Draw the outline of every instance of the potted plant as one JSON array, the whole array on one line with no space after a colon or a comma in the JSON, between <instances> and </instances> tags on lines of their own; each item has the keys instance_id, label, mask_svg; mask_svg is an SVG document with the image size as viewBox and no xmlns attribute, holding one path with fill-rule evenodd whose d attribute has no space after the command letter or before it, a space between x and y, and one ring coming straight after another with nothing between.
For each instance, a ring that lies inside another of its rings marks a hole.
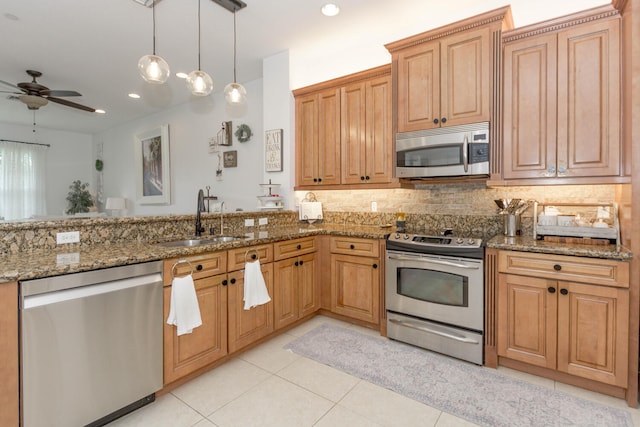
<instances>
[{"instance_id":1,"label":"potted plant","mask_svg":"<svg viewBox=\"0 0 640 427\"><path fill-rule=\"evenodd\" d=\"M68 205L68 209L66 210L66 214L73 215L77 213L84 213L89 212L89 208L94 205L93 199L90 193L87 189L89 187L89 183L81 183L81 180L76 180L69 187L70 190L67 197Z\"/></svg>"}]
</instances>

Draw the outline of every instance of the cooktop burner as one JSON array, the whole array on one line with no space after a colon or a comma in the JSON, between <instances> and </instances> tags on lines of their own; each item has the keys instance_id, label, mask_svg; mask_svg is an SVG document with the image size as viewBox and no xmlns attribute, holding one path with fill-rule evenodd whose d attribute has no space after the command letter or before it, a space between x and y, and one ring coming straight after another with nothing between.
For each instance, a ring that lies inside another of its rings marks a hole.
<instances>
[{"instance_id":1,"label":"cooktop burner","mask_svg":"<svg viewBox=\"0 0 640 427\"><path fill-rule=\"evenodd\" d=\"M387 240L387 249L409 251L407 252L436 254L464 256L471 258L482 258L484 253L483 244L483 240L478 238L447 235L438 236L430 235L424 235L404 233L391 233Z\"/></svg>"}]
</instances>

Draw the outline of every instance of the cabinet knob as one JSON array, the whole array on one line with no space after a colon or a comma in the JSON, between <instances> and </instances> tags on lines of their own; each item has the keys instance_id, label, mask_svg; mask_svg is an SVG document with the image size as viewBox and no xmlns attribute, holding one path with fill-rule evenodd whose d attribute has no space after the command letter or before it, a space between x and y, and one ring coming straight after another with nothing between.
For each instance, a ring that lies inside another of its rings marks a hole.
<instances>
[{"instance_id":1,"label":"cabinet knob","mask_svg":"<svg viewBox=\"0 0 640 427\"><path fill-rule=\"evenodd\" d=\"M557 264L556 263L553 267L554 270L557 271L561 271L562 267L561 265Z\"/></svg>"},{"instance_id":2,"label":"cabinet knob","mask_svg":"<svg viewBox=\"0 0 640 427\"><path fill-rule=\"evenodd\" d=\"M568 294L568 290L564 288L563 287L560 291L560 292L562 295L566 295Z\"/></svg>"},{"instance_id":3,"label":"cabinet knob","mask_svg":"<svg viewBox=\"0 0 640 427\"><path fill-rule=\"evenodd\" d=\"M439 122L439 121L436 117L433 121L434 124L438 124Z\"/></svg>"},{"instance_id":4,"label":"cabinet knob","mask_svg":"<svg viewBox=\"0 0 640 427\"><path fill-rule=\"evenodd\" d=\"M363 181L365 180L365 176L361 176L360 178L362 182Z\"/></svg>"},{"instance_id":5,"label":"cabinet knob","mask_svg":"<svg viewBox=\"0 0 640 427\"><path fill-rule=\"evenodd\" d=\"M318 183L321 183L322 182L322 178L318 178Z\"/></svg>"},{"instance_id":6,"label":"cabinet knob","mask_svg":"<svg viewBox=\"0 0 640 427\"><path fill-rule=\"evenodd\" d=\"M318 180L319 179L315 178L314 177L313 182L318 182Z\"/></svg>"},{"instance_id":7,"label":"cabinet knob","mask_svg":"<svg viewBox=\"0 0 640 427\"><path fill-rule=\"evenodd\" d=\"M351 248L352 250L356 248L355 247L352 243L350 246L350 250Z\"/></svg>"},{"instance_id":8,"label":"cabinet knob","mask_svg":"<svg viewBox=\"0 0 640 427\"><path fill-rule=\"evenodd\" d=\"M447 122L446 116L445 118L444 116L441 120L441 124L442 122L443 124Z\"/></svg>"},{"instance_id":9,"label":"cabinet knob","mask_svg":"<svg viewBox=\"0 0 640 427\"><path fill-rule=\"evenodd\" d=\"M256 254L252 254L251 257L251 259L255 260L257 257L257 255Z\"/></svg>"},{"instance_id":10,"label":"cabinet knob","mask_svg":"<svg viewBox=\"0 0 640 427\"><path fill-rule=\"evenodd\" d=\"M555 166L549 166L547 170L548 173L553 174L557 171L556 170Z\"/></svg>"},{"instance_id":11,"label":"cabinet knob","mask_svg":"<svg viewBox=\"0 0 640 427\"><path fill-rule=\"evenodd\" d=\"M295 247L299 250L301 249L301 245L299 244Z\"/></svg>"},{"instance_id":12,"label":"cabinet knob","mask_svg":"<svg viewBox=\"0 0 640 427\"><path fill-rule=\"evenodd\" d=\"M299 264L301 267L304 263L304 261L302 260L301 261L300 259Z\"/></svg>"},{"instance_id":13,"label":"cabinet knob","mask_svg":"<svg viewBox=\"0 0 640 427\"><path fill-rule=\"evenodd\" d=\"M201 271L203 268L204 267L200 264L199 263L196 267L197 272L198 271Z\"/></svg>"},{"instance_id":14,"label":"cabinet knob","mask_svg":"<svg viewBox=\"0 0 640 427\"><path fill-rule=\"evenodd\" d=\"M548 287L548 292L552 294L556 292L556 289L553 287Z\"/></svg>"},{"instance_id":15,"label":"cabinet knob","mask_svg":"<svg viewBox=\"0 0 640 427\"><path fill-rule=\"evenodd\" d=\"M227 286L228 285L228 281L229 280L226 279L222 280L221 284L224 286Z\"/></svg>"},{"instance_id":16,"label":"cabinet knob","mask_svg":"<svg viewBox=\"0 0 640 427\"><path fill-rule=\"evenodd\" d=\"M294 264L295 266L299 266L299 261L295 261Z\"/></svg>"},{"instance_id":17,"label":"cabinet knob","mask_svg":"<svg viewBox=\"0 0 640 427\"><path fill-rule=\"evenodd\" d=\"M370 178L369 176L365 176L365 178L367 181L371 179Z\"/></svg>"},{"instance_id":18,"label":"cabinet knob","mask_svg":"<svg viewBox=\"0 0 640 427\"><path fill-rule=\"evenodd\" d=\"M235 284L236 283L236 279L235 278L231 278L230 281L231 284Z\"/></svg>"},{"instance_id":19,"label":"cabinet knob","mask_svg":"<svg viewBox=\"0 0 640 427\"><path fill-rule=\"evenodd\" d=\"M378 264L376 263L374 263L372 267L375 269L379 268L378 267Z\"/></svg>"}]
</instances>

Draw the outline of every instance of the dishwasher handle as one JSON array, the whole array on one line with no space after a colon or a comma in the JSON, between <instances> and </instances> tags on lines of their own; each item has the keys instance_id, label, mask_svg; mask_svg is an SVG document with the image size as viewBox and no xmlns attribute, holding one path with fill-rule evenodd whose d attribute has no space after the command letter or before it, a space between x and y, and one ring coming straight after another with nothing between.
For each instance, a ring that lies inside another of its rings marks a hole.
<instances>
[{"instance_id":1,"label":"dishwasher handle","mask_svg":"<svg viewBox=\"0 0 640 427\"><path fill-rule=\"evenodd\" d=\"M27 296L23 296L21 309L26 310L37 307L98 295L141 286L147 286L156 284L162 287L162 277L160 273L156 273L147 275L90 285Z\"/></svg>"}]
</instances>

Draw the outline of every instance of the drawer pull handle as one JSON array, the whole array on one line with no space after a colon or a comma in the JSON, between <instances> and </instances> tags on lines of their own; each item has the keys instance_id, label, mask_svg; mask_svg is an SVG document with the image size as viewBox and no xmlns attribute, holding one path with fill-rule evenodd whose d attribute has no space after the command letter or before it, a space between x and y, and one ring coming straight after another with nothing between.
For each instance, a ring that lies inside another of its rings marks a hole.
<instances>
[{"instance_id":1,"label":"drawer pull handle","mask_svg":"<svg viewBox=\"0 0 640 427\"><path fill-rule=\"evenodd\" d=\"M299 264L301 267L304 263L304 261L302 260L300 260Z\"/></svg>"},{"instance_id":2,"label":"drawer pull handle","mask_svg":"<svg viewBox=\"0 0 640 427\"><path fill-rule=\"evenodd\" d=\"M204 267L200 264L199 263L196 267L197 272L198 271L201 271L203 268Z\"/></svg>"},{"instance_id":3,"label":"drawer pull handle","mask_svg":"<svg viewBox=\"0 0 640 427\"><path fill-rule=\"evenodd\" d=\"M235 278L231 278L230 281L231 284L235 284L236 283L236 279Z\"/></svg>"},{"instance_id":4,"label":"drawer pull handle","mask_svg":"<svg viewBox=\"0 0 640 427\"><path fill-rule=\"evenodd\" d=\"M356 248L355 247L352 243L350 246L350 250L351 248L352 250Z\"/></svg>"},{"instance_id":5,"label":"drawer pull handle","mask_svg":"<svg viewBox=\"0 0 640 427\"><path fill-rule=\"evenodd\" d=\"M553 267L554 270L557 271L561 271L562 267L561 265L557 264L556 263Z\"/></svg>"},{"instance_id":6,"label":"drawer pull handle","mask_svg":"<svg viewBox=\"0 0 640 427\"><path fill-rule=\"evenodd\" d=\"M560 292L562 295L566 295L568 294L568 290L564 288L563 287L560 291Z\"/></svg>"},{"instance_id":7,"label":"drawer pull handle","mask_svg":"<svg viewBox=\"0 0 640 427\"><path fill-rule=\"evenodd\" d=\"M295 266L299 266L299 261L295 261L294 264Z\"/></svg>"},{"instance_id":8,"label":"drawer pull handle","mask_svg":"<svg viewBox=\"0 0 640 427\"><path fill-rule=\"evenodd\" d=\"M221 284L224 286L227 286L228 285L228 281L229 280L226 279L222 280Z\"/></svg>"},{"instance_id":9,"label":"drawer pull handle","mask_svg":"<svg viewBox=\"0 0 640 427\"><path fill-rule=\"evenodd\" d=\"M552 294L556 292L556 289L553 287L548 287L548 292Z\"/></svg>"},{"instance_id":10,"label":"drawer pull handle","mask_svg":"<svg viewBox=\"0 0 640 427\"><path fill-rule=\"evenodd\" d=\"M299 244L295 247L299 250L301 249L301 245Z\"/></svg>"},{"instance_id":11,"label":"drawer pull handle","mask_svg":"<svg viewBox=\"0 0 640 427\"><path fill-rule=\"evenodd\" d=\"M375 269L379 268L378 267L378 264L376 263L374 263L372 267Z\"/></svg>"}]
</instances>

